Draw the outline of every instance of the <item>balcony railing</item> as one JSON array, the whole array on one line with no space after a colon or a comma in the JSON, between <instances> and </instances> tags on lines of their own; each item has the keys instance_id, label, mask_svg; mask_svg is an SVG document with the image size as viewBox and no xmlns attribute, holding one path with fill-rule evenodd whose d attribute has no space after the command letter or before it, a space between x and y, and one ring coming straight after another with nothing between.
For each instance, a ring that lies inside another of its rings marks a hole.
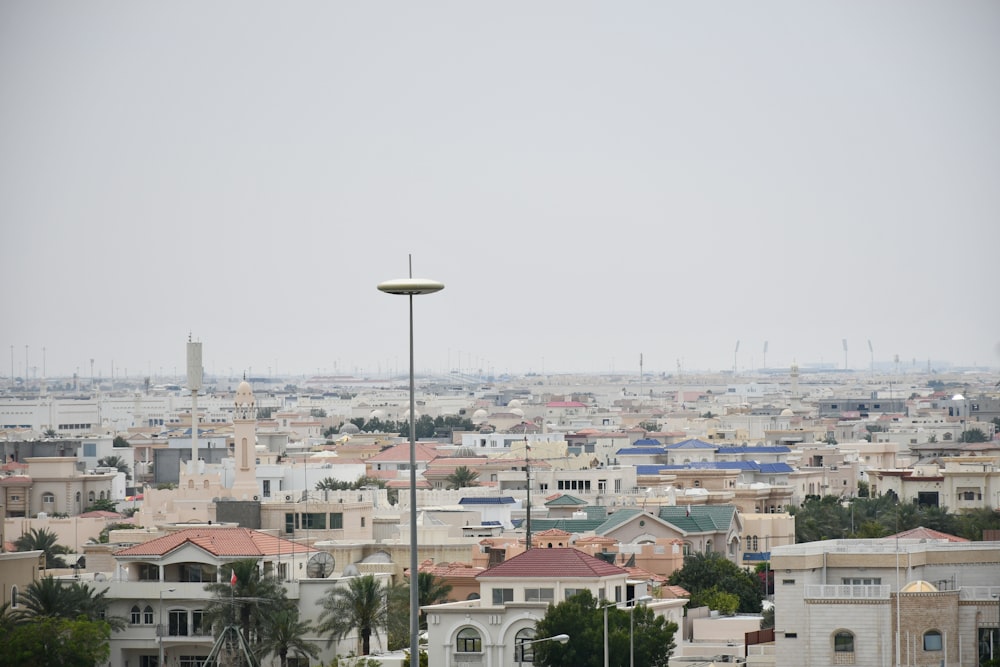
<instances>
[{"instance_id":1,"label":"balcony railing","mask_svg":"<svg viewBox=\"0 0 1000 667\"><path fill-rule=\"evenodd\" d=\"M890 587L885 585L805 585L804 599L889 599Z\"/></svg>"}]
</instances>

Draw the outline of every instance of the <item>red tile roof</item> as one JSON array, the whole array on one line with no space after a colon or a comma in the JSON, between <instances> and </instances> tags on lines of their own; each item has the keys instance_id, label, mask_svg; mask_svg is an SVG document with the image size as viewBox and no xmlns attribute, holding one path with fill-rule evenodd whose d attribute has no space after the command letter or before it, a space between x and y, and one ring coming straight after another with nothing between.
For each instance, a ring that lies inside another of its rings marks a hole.
<instances>
[{"instance_id":1,"label":"red tile roof","mask_svg":"<svg viewBox=\"0 0 1000 667\"><path fill-rule=\"evenodd\" d=\"M902 539L944 540L950 542L967 542L970 540L942 532L920 526L919 527L881 538L882 541L891 541L897 538Z\"/></svg>"},{"instance_id":2,"label":"red tile roof","mask_svg":"<svg viewBox=\"0 0 1000 667\"><path fill-rule=\"evenodd\" d=\"M114 557L133 557L140 556L163 557L186 544L192 544L217 557L256 558L281 554L304 553L316 552L316 549L261 532L243 528L220 527L210 528L206 527L186 529L115 552Z\"/></svg>"},{"instance_id":3,"label":"red tile roof","mask_svg":"<svg viewBox=\"0 0 1000 667\"><path fill-rule=\"evenodd\" d=\"M573 548L536 548L524 552L478 575L478 579L503 578L596 578L627 574L626 570Z\"/></svg>"}]
</instances>

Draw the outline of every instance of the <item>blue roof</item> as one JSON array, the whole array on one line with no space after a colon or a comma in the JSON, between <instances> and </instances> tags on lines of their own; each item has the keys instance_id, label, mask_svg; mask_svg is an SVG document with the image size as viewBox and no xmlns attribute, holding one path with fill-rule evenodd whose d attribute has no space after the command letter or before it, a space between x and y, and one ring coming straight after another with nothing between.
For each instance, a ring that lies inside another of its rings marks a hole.
<instances>
[{"instance_id":1,"label":"blue roof","mask_svg":"<svg viewBox=\"0 0 1000 667\"><path fill-rule=\"evenodd\" d=\"M502 522L494 520L490 520L488 521L484 521L483 520L482 525L487 526L502 526Z\"/></svg>"},{"instance_id":2,"label":"blue roof","mask_svg":"<svg viewBox=\"0 0 1000 667\"><path fill-rule=\"evenodd\" d=\"M764 464L760 464L759 469L761 473L789 473L794 472L794 469L786 463L768 463Z\"/></svg>"},{"instance_id":3,"label":"blue roof","mask_svg":"<svg viewBox=\"0 0 1000 667\"><path fill-rule=\"evenodd\" d=\"M616 455L621 456L635 455L640 456L662 455L666 453L663 447L628 447L617 450Z\"/></svg>"},{"instance_id":4,"label":"blue roof","mask_svg":"<svg viewBox=\"0 0 1000 667\"><path fill-rule=\"evenodd\" d=\"M668 466L656 464L635 465L637 475L657 475L662 470Z\"/></svg>"},{"instance_id":5,"label":"blue roof","mask_svg":"<svg viewBox=\"0 0 1000 667\"><path fill-rule=\"evenodd\" d=\"M665 447L668 449L710 449L715 450L718 446L696 439L688 439Z\"/></svg>"},{"instance_id":6,"label":"blue roof","mask_svg":"<svg viewBox=\"0 0 1000 667\"><path fill-rule=\"evenodd\" d=\"M468 504L472 505L483 504L513 504L517 502L512 497L507 496L503 497L463 497L458 504Z\"/></svg>"},{"instance_id":7,"label":"blue roof","mask_svg":"<svg viewBox=\"0 0 1000 667\"><path fill-rule=\"evenodd\" d=\"M757 553L743 553L743 561L770 561L770 552L759 552Z\"/></svg>"},{"instance_id":8,"label":"blue roof","mask_svg":"<svg viewBox=\"0 0 1000 667\"><path fill-rule=\"evenodd\" d=\"M783 446L727 446L717 448L718 453L723 454L754 453L771 453L775 454L782 453L790 453L790 448Z\"/></svg>"},{"instance_id":9,"label":"blue roof","mask_svg":"<svg viewBox=\"0 0 1000 667\"><path fill-rule=\"evenodd\" d=\"M658 447L662 445L662 443L654 438L643 438L645 439L640 439L634 442L633 446L637 447L646 446L654 446Z\"/></svg>"}]
</instances>

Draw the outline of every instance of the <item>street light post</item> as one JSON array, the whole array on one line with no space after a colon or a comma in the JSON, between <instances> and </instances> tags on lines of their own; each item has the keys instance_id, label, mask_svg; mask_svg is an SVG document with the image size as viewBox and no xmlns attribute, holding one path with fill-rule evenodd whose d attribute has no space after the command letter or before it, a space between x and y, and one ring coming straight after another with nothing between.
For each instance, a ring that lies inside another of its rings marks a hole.
<instances>
[{"instance_id":1,"label":"street light post","mask_svg":"<svg viewBox=\"0 0 1000 667\"><path fill-rule=\"evenodd\" d=\"M652 596L645 595L634 599L635 604L631 607L629 612L630 620L630 667L634 667L634 611L636 606L640 603L644 603L652 600Z\"/></svg>"},{"instance_id":2,"label":"street light post","mask_svg":"<svg viewBox=\"0 0 1000 667\"><path fill-rule=\"evenodd\" d=\"M517 643L515 647L515 663L527 662L523 659L524 653L524 647L534 644L550 641L554 641L564 645L569 641L570 636L566 634L559 634L549 637L527 640L523 640ZM518 646L521 648L520 656L518 656L517 651Z\"/></svg>"},{"instance_id":3,"label":"street light post","mask_svg":"<svg viewBox=\"0 0 1000 667\"><path fill-rule=\"evenodd\" d=\"M163 594L164 590L161 588L159 592L159 612L158 643L158 660L157 667L163 667L164 663L163 632L164 632L163 619ZM166 592L174 592L176 588L168 588Z\"/></svg>"},{"instance_id":4,"label":"street light post","mask_svg":"<svg viewBox=\"0 0 1000 667\"><path fill-rule=\"evenodd\" d=\"M617 608L621 604L628 605L633 602L632 608L629 610L630 622L630 665L634 666L633 615L635 604L640 602L644 603L653 599L652 596L645 595L620 602L614 602L602 605L604 614L603 623L603 631L604 667L609 667L608 617L608 608Z\"/></svg>"},{"instance_id":5,"label":"street light post","mask_svg":"<svg viewBox=\"0 0 1000 667\"><path fill-rule=\"evenodd\" d=\"M410 257L409 277L386 281L378 284L378 290L390 294L407 296L409 303L409 355L410 359L409 380L409 406L410 502L410 653L411 665L419 665L419 615L418 578L416 488L415 413L414 333L413 320L413 296L435 293L445 288L441 282L425 279L416 279L412 277L412 257Z\"/></svg>"}]
</instances>

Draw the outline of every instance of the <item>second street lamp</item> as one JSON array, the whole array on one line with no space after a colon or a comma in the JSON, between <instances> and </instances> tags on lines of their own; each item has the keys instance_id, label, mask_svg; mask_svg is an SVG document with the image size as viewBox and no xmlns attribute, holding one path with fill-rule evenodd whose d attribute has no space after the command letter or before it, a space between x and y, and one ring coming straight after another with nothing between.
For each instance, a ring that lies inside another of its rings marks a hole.
<instances>
[{"instance_id":1,"label":"second street lamp","mask_svg":"<svg viewBox=\"0 0 1000 667\"><path fill-rule=\"evenodd\" d=\"M435 293L445 288L442 283L427 279L416 279L412 277L412 257L410 263L410 277L382 282L377 287L380 291L391 294L407 296L409 301L409 406L410 504L410 653L411 665L419 665L419 602L418 579L416 488L415 409L414 339L413 318L413 296Z\"/></svg>"}]
</instances>

